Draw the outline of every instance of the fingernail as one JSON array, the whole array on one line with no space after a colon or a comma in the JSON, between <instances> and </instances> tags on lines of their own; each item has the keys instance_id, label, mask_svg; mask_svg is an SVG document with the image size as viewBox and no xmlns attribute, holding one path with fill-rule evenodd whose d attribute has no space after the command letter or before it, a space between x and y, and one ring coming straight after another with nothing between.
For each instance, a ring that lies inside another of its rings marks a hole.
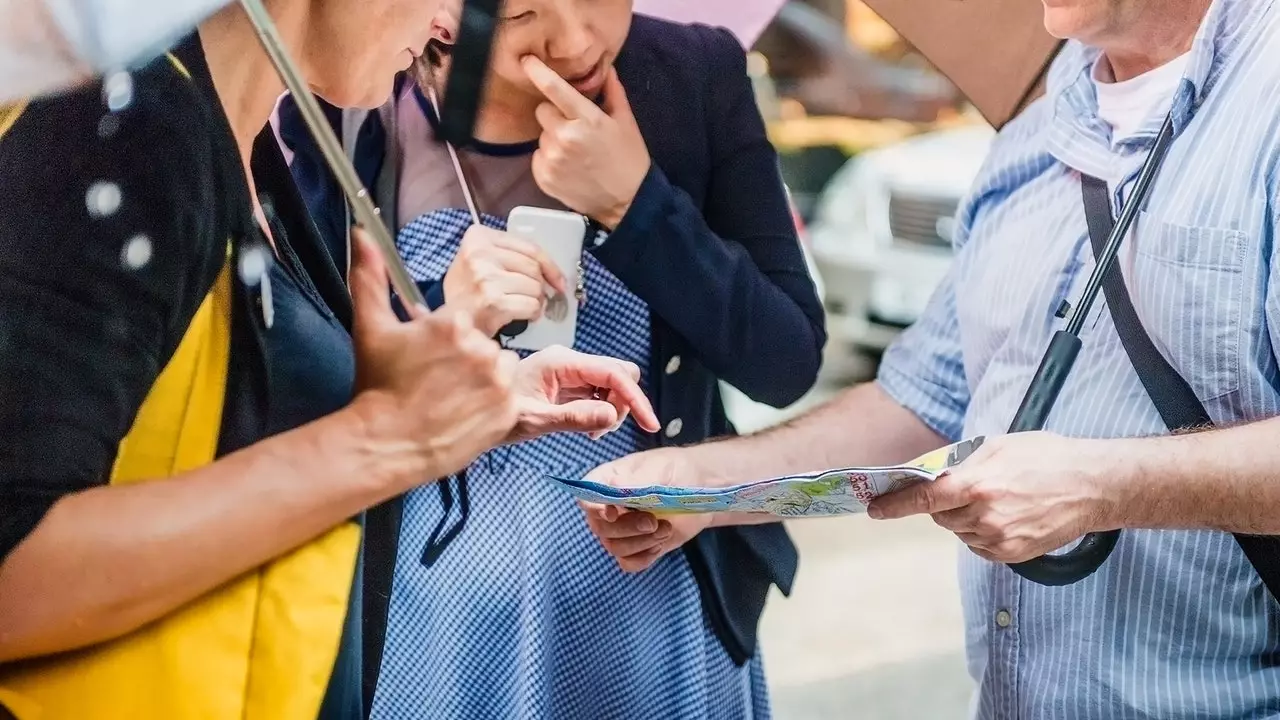
<instances>
[{"instance_id":1,"label":"fingernail","mask_svg":"<svg viewBox=\"0 0 1280 720\"><path fill-rule=\"evenodd\" d=\"M868 507L867 513L870 518L874 520L878 520L883 519L883 512L880 508L873 505Z\"/></svg>"},{"instance_id":2,"label":"fingernail","mask_svg":"<svg viewBox=\"0 0 1280 720\"><path fill-rule=\"evenodd\" d=\"M657 520L651 516L646 516L639 521L639 527L642 532L654 532L657 528Z\"/></svg>"}]
</instances>

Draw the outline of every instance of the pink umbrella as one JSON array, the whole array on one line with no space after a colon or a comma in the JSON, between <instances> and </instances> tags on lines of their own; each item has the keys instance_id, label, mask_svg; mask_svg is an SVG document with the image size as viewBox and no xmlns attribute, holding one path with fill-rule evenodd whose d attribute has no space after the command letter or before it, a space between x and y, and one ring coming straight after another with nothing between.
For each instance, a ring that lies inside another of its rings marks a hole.
<instances>
[{"instance_id":1,"label":"pink umbrella","mask_svg":"<svg viewBox=\"0 0 1280 720\"><path fill-rule=\"evenodd\" d=\"M744 47L750 48L779 11L785 0L634 0L634 12L685 23L701 23L714 26L724 27L734 33Z\"/></svg>"}]
</instances>

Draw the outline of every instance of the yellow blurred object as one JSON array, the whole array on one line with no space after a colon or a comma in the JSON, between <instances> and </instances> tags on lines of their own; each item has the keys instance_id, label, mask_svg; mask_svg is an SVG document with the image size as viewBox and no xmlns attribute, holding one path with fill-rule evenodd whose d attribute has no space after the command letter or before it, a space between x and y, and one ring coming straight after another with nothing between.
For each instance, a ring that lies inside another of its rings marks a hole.
<instances>
[{"instance_id":1,"label":"yellow blurred object","mask_svg":"<svg viewBox=\"0 0 1280 720\"><path fill-rule=\"evenodd\" d=\"M851 41L857 45L873 53L886 51L900 41L900 37L890 24L883 20L861 0L847 0L846 31Z\"/></svg>"},{"instance_id":2,"label":"yellow blurred object","mask_svg":"<svg viewBox=\"0 0 1280 720\"><path fill-rule=\"evenodd\" d=\"M20 720L315 720L319 711L339 647L360 540L360 528L350 521L297 550L239 578L127 636L77 651L0 666L0 703ZM207 465L216 457L230 357L232 312L231 247L214 286L197 311L180 344L150 390L128 434L120 444L110 484L156 481Z\"/></svg>"},{"instance_id":3,"label":"yellow blurred object","mask_svg":"<svg viewBox=\"0 0 1280 720\"><path fill-rule=\"evenodd\" d=\"M847 154L851 155L899 141L920 133L984 122L973 112L962 113L948 112L936 122L923 124L892 120L867 120L836 116L809 116L785 119L768 125L768 135L778 152L786 154L814 147L838 147Z\"/></svg>"},{"instance_id":4,"label":"yellow blurred object","mask_svg":"<svg viewBox=\"0 0 1280 720\"><path fill-rule=\"evenodd\" d=\"M2 137L12 126L23 112L26 106L25 101L6 106L0 106L0 137Z\"/></svg>"}]
</instances>

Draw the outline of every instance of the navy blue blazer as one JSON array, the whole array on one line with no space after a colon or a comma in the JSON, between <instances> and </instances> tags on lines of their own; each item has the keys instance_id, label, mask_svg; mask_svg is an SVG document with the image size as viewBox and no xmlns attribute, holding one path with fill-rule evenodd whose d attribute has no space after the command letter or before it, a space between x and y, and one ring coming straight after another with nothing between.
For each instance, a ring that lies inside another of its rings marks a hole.
<instances>
[{"instance_id":1,"label":"navy blue blazer","mask_svg":"<svg viewBox=\"0 0 1280 720\"><path fill-rule=\"evenodd\" d=\"M797 400L815 383L826 338L823 310L807 268L786 199L776 155L759 114L739 42L727 31L636 16L616 66L654 163L626 217L604 243L590 251L651 308L653 402L665 429L659 436L660 445L685 445L734 432L722 406L717 380L724 380L754 399L780 408ZM700 587L705 612L729 654L741 665L755 653L758 623L771 583L788 593L797 567L797 552L781 524L705 531L684 549ZM340 193L291 103L281 108L282 136L295 152L294 173L322 231L336 248L345 247L346 215ZM380 171L384 140L376 112L361 129L355 165L368 187ZM366 574L390 573L374 558L368 559ZM438 284L422 288L433 303L443 299ZM375 607L366 634L381 634ZM376 664L381 647L367 648L366 664Z\"/></svg>"}]
</instances>

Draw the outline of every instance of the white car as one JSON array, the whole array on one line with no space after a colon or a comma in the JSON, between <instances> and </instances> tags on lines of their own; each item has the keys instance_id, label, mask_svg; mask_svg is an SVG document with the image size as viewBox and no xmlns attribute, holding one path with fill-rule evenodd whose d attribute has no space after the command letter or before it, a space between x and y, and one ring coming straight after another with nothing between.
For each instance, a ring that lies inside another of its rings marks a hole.
<instances>
[{"instance_id":1,"label":"white car","mask_svg":"<svg viewBox=\"0 0 1280 720\"><path fill-rule=\"evenodd\" d=\"M828 335L828 361L880 354L904 327L917 320L950 265L957 205L969 191L994 137L994 131L983 123L923 134L860 154L849 161L830 181L822 193L810 231L816 263L824 280Z\"/></svg>"}]
</instances>

